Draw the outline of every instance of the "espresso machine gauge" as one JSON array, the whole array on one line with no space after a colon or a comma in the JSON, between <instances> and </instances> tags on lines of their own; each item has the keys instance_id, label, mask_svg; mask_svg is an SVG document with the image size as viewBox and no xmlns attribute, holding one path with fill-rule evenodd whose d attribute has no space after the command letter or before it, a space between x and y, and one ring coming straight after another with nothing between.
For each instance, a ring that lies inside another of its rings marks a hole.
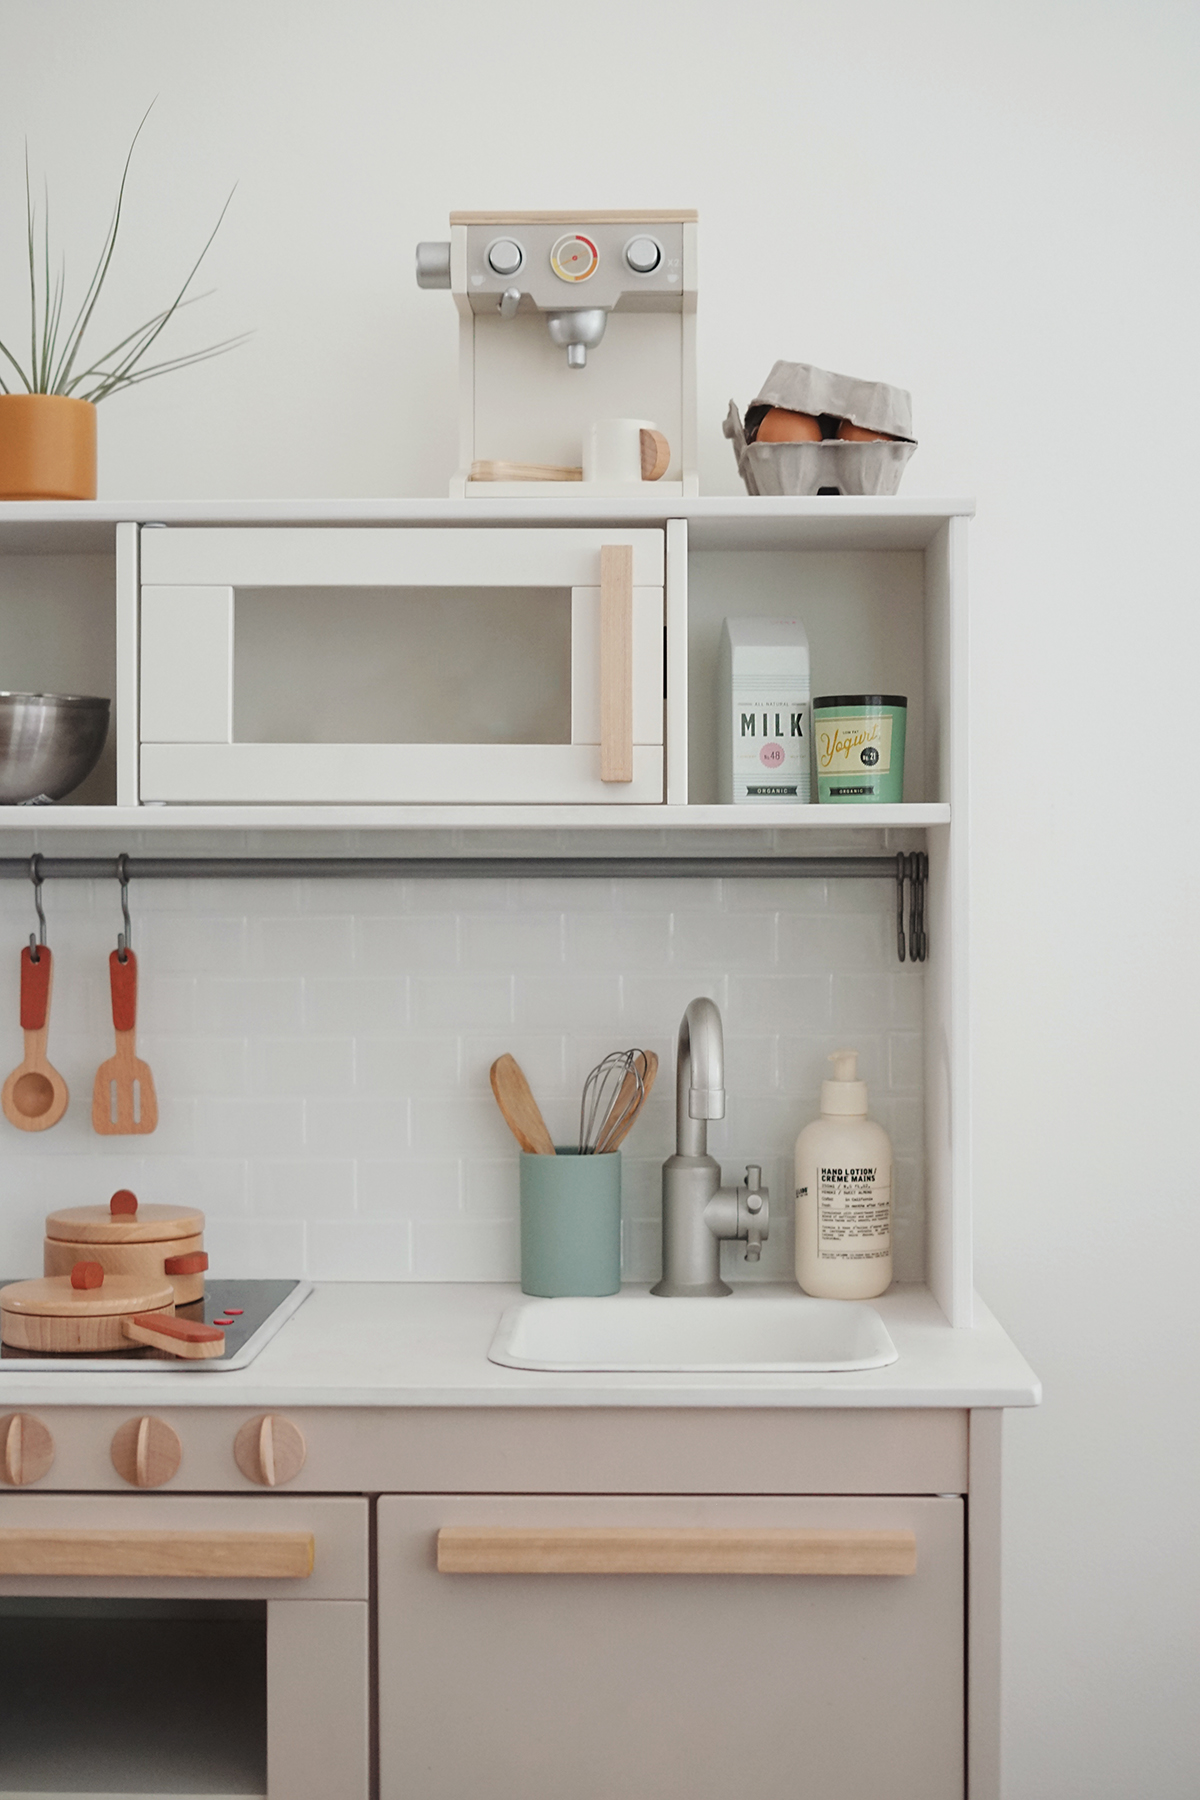
<instances>
[{"instance_id":1,"label":"espresso machine gauge","mask_svg":"<svg viewBox=\"0 0 1200 1800\"><path fill-rule=\"evenodd\" d=\"M450 496L580 498L583 493L628 493L630 481L584 480L582 444L594 425L603 421L651 422L671 456L656 490L664 496L698 493L696 466L696 213L683 210L654 212L457 212L450 215L450 242L426 242L417 246L417 285L451 290L459 318L459 465L450 483Z\"/></svg>"}]
</instances>

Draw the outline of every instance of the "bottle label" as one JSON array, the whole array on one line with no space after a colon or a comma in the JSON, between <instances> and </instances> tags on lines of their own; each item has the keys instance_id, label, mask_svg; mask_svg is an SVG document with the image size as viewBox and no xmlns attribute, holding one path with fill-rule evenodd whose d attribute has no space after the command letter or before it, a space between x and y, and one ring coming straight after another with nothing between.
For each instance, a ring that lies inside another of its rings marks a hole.
<instances>
[{"instance_id":1,"label":"bottle label","mask_svg":"<svg viewBox=\"0 0 1200 1800\"><path fill-rule=\"evenodd\" d=\"M818 723L816 749L819 772L824 775L847 775L868 772L874 776L890 772L892 716L881 714L855 718L823 719Z\"/></svg>"},{"instance_id":2,"label":"bottle label","mask_svg":"<svg viewBox=\"0 0 1200 1800\"><path fill-rule=\"evenodd\" d=\"M809 700L804 693L782 698L778 692L735 683L732 711L733 775L736 795L792 798L807 803L812 796L809 751Z\"/></svg>"},{"instance_id":3,"label":"bottle label","mask_svg":"<svg viewBox=\"0 0 1200 1800\"><path fill-rule=\"evenodd\" d=\"M891 1254L891 1177L880 1183L878 1166L840 1167L820 1165L817 1171L817 1255L819 1259L858 1262L884 1259Z\"/></svg>"}]
</instances>

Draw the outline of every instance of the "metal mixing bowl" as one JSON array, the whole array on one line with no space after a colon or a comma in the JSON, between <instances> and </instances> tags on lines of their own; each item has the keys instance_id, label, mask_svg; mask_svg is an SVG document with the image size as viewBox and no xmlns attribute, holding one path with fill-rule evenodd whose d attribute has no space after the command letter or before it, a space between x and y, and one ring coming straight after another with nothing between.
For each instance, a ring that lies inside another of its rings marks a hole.
<instances>
[{"instance_id":1,"label":"metal mixing bowl","mask_svg":"<svg viewBox=\"0 0 1200 1800\"><path fill-rule=\"evenodd\" d=\"M0 692L0 804L47 803L61 799L78 787L98 762L107 736L111 702L104 697Z\"/></svg>"}]
</instances>

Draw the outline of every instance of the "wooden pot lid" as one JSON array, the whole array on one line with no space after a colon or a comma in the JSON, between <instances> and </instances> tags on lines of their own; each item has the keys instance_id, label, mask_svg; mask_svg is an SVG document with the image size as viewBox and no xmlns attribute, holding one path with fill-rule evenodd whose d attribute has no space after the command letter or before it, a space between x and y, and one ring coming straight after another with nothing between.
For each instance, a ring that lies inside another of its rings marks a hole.
<instances>
[{"instance_id":1,"label":"wooden pot lid","mask_svg":"<svg viewBox=\"0 0 1200 1800\"><path fill-rule=\"evenodd\" d=\"M98 1285L85 1287L73 1286L70 1274L14 1283L0 1289L0 1311L44 1317L91 1317L112 1316L158 1310L174 1303L174 1291L170 1281L128 1276L105 1276Z\"/></svg>"},{"instance_id":2,"label":"wooden pot lid","mask_svg":"<svg viewBox=\"0 0 1200 1800\"><path fill-rule=\"evenodd\" d=\"M205 1215L199 1209L163 1204L140 1204L130 1190L119 1190L107 1204L67 1208L47 1215L46 1234L51 1239L76 1243L123 1243L156 1242L200 1235L204 1229Z\"/></svg>"}]
</instances>

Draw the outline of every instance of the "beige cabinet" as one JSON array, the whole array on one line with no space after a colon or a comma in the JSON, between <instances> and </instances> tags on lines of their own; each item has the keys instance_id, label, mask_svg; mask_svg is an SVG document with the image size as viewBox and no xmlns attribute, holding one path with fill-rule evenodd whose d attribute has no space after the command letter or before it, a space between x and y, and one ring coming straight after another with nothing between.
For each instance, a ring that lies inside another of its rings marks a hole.
<instances>
[{"instance_id":1,"label":"beige cabinet","mask_svg":"<svg viewBox=\"0 0 1200 1800\"><path fill-rule=\"evenodd\" d=\"M615 1800L725 1800L742 1793L766 1800L963 1800L964 1506L959 1497L653 1498L422 1495L381 1498L378 1507L380 1800Z\"/></svg>"}]
</instances>

